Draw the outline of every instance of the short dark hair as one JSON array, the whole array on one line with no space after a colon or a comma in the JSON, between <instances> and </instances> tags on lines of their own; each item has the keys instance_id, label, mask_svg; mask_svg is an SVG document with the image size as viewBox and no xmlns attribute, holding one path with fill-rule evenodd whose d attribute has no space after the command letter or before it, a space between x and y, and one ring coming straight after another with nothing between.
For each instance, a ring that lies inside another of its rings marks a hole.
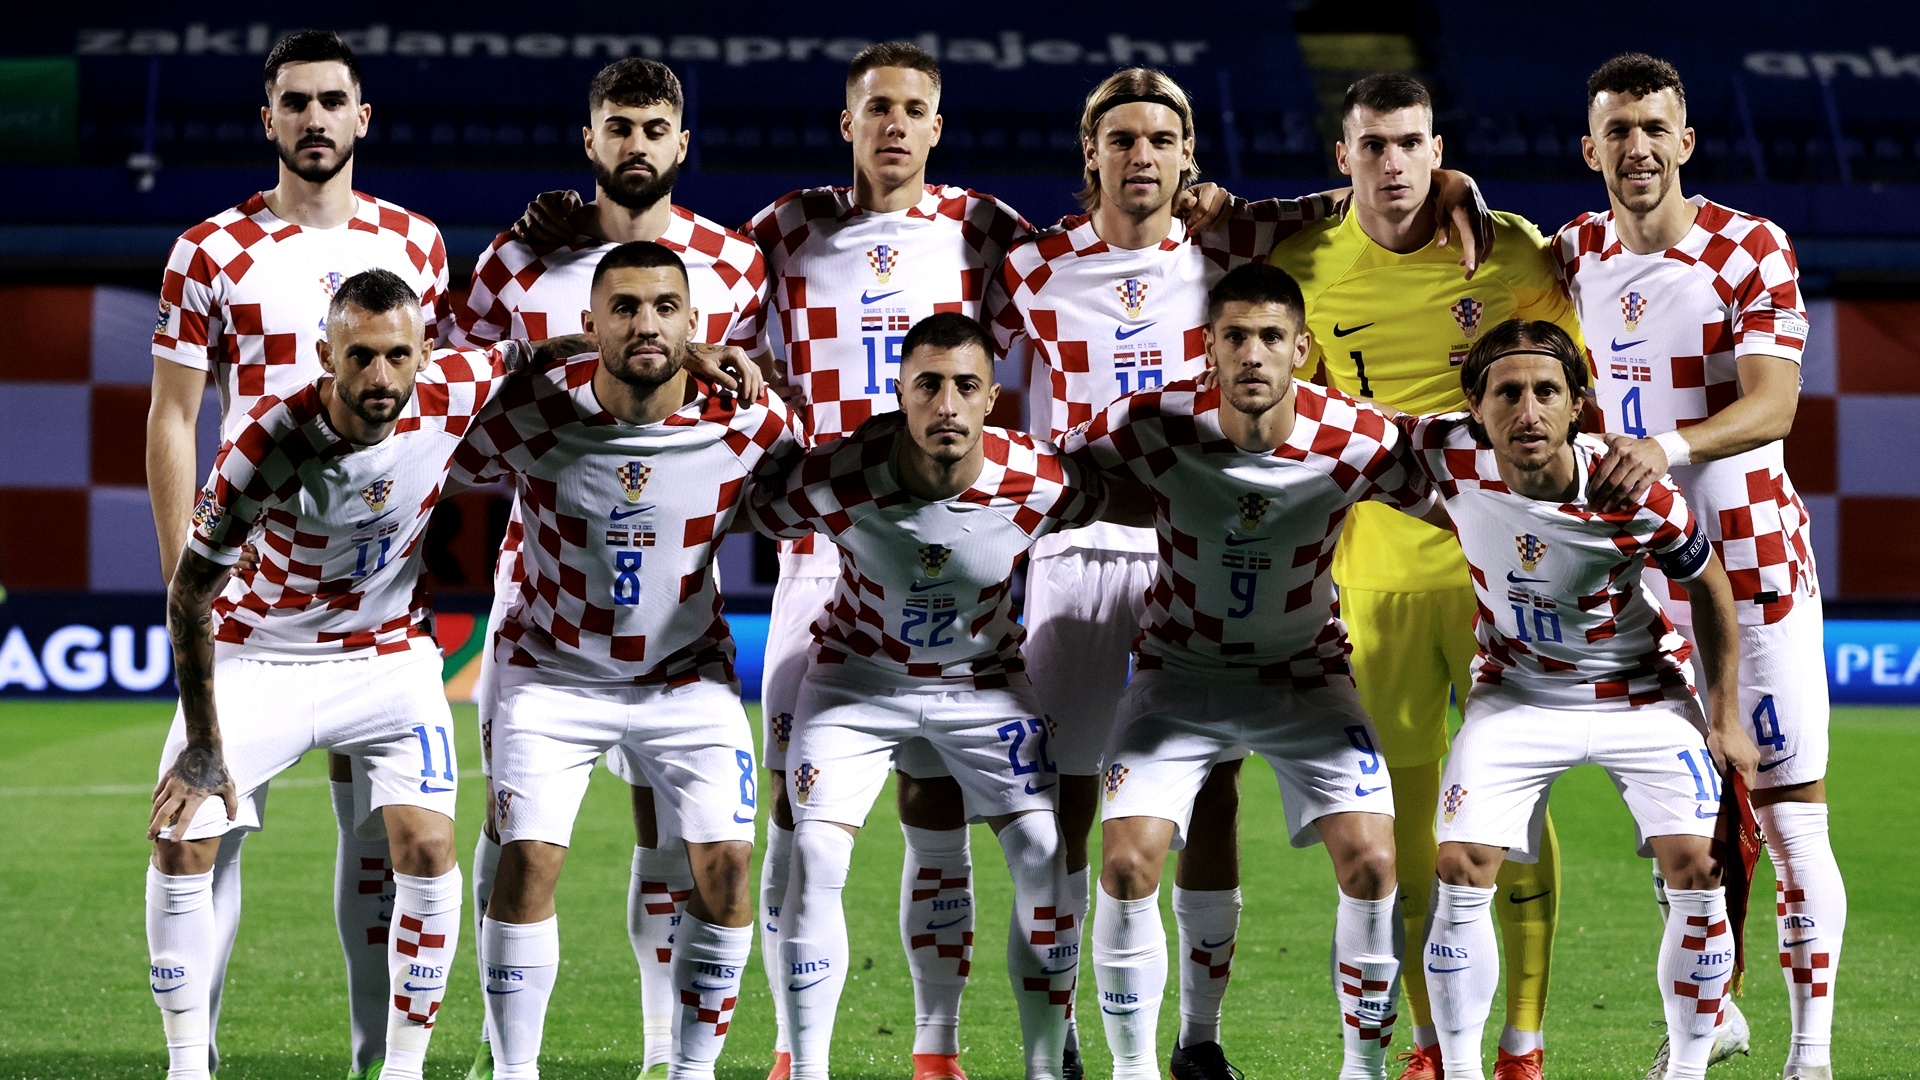
<instances>
[{"instance_id":1,"label":"short dark hair","mask_svg":"<svg viewBox=\"0 0 1920 1080\"><path fill-rule=\"evenodd\" d=\"M1489 370L1495 361L1515 351L1536 351L1548 353L1560 362L1570 393L1577 404L1568 433L1569 437L1581 431L1581 405L1592 396L1587 359L1568 333L1556 324L1539 320L1510 319L1493 326L1473 344L1460 369L1461 385L1467 400L1476 404L1484 397ZM1484 428L1476 421L1468 420L1468 431L1481 446L1490 446Z\"/></svg>"},{"instance_id":2,"label":"short dark hair","mask_svg":"<svg viewBox=\"0 0 1920 1080\"><path fill-rule=\"evenodd\" d=\"M858 52L849 64L846 87L849 94L862 75L871 70L886 67L896 67L919 71L928 76L936 96L941 91L941 73L937 60L925 50L911 42L891 41L871 45Z\"/></svg>"},{"instance_id":3,"label":"short dark hair","mask_svg":"<svg viewBox=\"0 0 1920 1080\"><path fill-rule=\"evenodd\" d=\"M269 52L264 66L264 85L270 99L275 81L281 68L288 64L331 61L343 64L349 74L356 96L360 94L362 83L361 71L354 52L335 32L326 30L300 30L280 39Z\"/></svg>"},{"instance_id":4,"label":"short dark hair","mask_svg":"<svg viewBox=\"0 0 1920 1080\"><path fill-rule=\"evenodd\" d=\"M1637 97L1646 97L1666 89L1673 89L1685 116L1686 94L1679 73L1671 63L1644 53L1632 52L1618 55L1602 64L1589 78L1587 86L1587 103L1590 108L1600 93L1628 94Z\"/></svg>"},{"instance_id":5,"label":"short dark hair","mask_svg":"<svg viewBox=\"0 0 1920 1080\"><path fill-rule=\"evenodd\" d=\"M991 362L994 354L991 340L986 330L976 319L958 312L940 312L921 320L909 329L901 345L901 363L903 367L915 351L923 347L952 350L971 344L979 346Z\"/></svg>"},{"instance_id":6,"label":"short dark hair","mask_svg":"<svg viewBox=\"0 0 1920 1080\"><path fill-rule=\"evenodd\" d=\"M1363 107L1375 113L1388 113L1416 107L1425 109L1429 117L1429 128L1434 109L1430 92L1418 79L1404 73L1384 72L1367 76L1348 86L1342 105L1341 120L1344 135L1346 121L1356 109Z\"/></svg>"},{"instance_id":7,"label":"short dark hair","mask_svg":"<svg viewBox=\"0 0 1920 1080\"><path fill-rule=\"evenodd\" d=\"M671 106L677 115L684 114L684 96L682 86L675 73L664 63L646 58L630 57L617 60L605 66L596 74L589 87L589 112L593 112L607 102L634 107L662 104Z\"/></svg>"},{"instance_id":8,"label":"short dark hair","mask_svg":"<svg viewBox=\"0 0 1920 1080\"><path fill-rule=\"evenodd\" d=\"M419 306L419 297L403 278L386 269L376 268L358 273L346 279L336 290L329 305L328 314L329 320L341 315L346 307L352 306L372 314L382 314L406 305Z\"/></svg>"},{"instance_id":9,"label":"short dark hair","mask_svg":"<svg viewBox=\"0 0 1920 1080\"><path fill-rule=\"evenodd\" d=\"M1263 262L1250 262L1235 268L1222 277L1209 292L1207 315L1210 324L1217 319L1226 304L1232 302L1255 304L1278 304L1288 309L1303 328L1305 321L1303 293L1295 279L1284 270Z\"/></svg>"},{"instance_id":10,"label":"short dark hair","mask_svg":"<svg viewBox=\"0 0 1920 1080\"><path fill-rule=\"evenodd\" d=\"M675 252L661 244L651 241L634 241L621 244L607 251L595 268L590 284L590 295L596 291L604 275L611 270L628 268L641 269L670 267L679 273L690 294L690 281L683 260Z\"/></svg>"}]
</instances>

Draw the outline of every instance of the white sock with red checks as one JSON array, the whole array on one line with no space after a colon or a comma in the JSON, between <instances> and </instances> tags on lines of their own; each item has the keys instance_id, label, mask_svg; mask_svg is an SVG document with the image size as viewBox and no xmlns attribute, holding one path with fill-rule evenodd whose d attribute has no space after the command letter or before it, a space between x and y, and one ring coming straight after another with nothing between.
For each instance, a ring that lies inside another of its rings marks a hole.
<instances>
[{"instance_id":1,"label":"white sock with red checks","mask_svg":"<svg viewBox=\"0 0 1920 1080\"><path fill-rule=\"evenodd\" d=\"M1189 1047L1203 1042L1219 1042L1221 1018L1234 955L1242 905L1241 890L1186 890L1176 885L1172 891L1172 907L1178 934L1181 1025L1177 1045Z\"/></svg>"},{"instance_id":2,"label":"white sock with red checks","mask_svg":"<svg viewBox=\"0 0 1920 1080\"><path fill-rule=\"evenodd\" d=\"M1019 1011L1025 1055L1027 1080L1057 1080L1061 1073L1068 1021L1071 1016L1079 962L1080 924L1064 903L1066 891L1064 848L1056 815L1051 811L1026 813L1012 819L997 833L1013 883L1014 905L1007 947L1008 970Z\"/></svg>"},{"instance_id":3,"label":"white sock with red checks","mask_svg":"<svg viewBox=\"0 0 1920 1080\"><path fill-rule=\"evenodd\" d=\"M673 968L675 941L693 885L686 849L682 839L662 836L656 848L634 847L626 920L630 941L639 967L643 1029L643 1069L667 1062L671 1054L673 1029L678 1009L678 990Z\"/></svg>"},{"instance_id":4,"label":"white sock with red checks","mask_svg":"<svg viewBox=\"0 0 1920 1080\"><path fill-rule=\"evenodd\" d=\"M485 958L478 946L483 929L493 883L497 875L502 849L500 844L487 836L483 830L476 845L472 865L472 880L471 887L473 902L472 916L476 945L476 961L482 985L486 985L487 973ZM483 1009L480 1027L480 1034L483 1045L491 1043L491 1028Z\"/></svg>"},{"instance_id":5,"label":"white sock with red checks","mask_svg":"<svg viewBox=\"0 0 1920 1080\"><path fill-rule=\"evenodd\" d=\"M795 854L781 916L780 957L783 970L779 990L786 998L794 1080L828 1080L832 1027L846 980L849 946L843 899L854 843L853 835L828 821L799 821L794 831Z\"/></svg>"},{"instance_id":6,"label":"white sock with red checks","mask_svg":"<svg viewBox=\"0 0 1920 1080\"><path fill-rule=\"evenodd\" d=\"M1118 900L1102 886L1097 910L1093 914L1092 944L1096 979L1107 1042L1113 1056L1113 1080L1158 1080L1157 1021L1167 979L1168 957L1157 891L1141 899Z\"/></svg>"},{"instance_id":7,"label":"white sock with red checks","mask_svg":"<svg viewBox=\"0 0 1920 1080\"><path fill-rule=\"evenodd\" d=\"M1786 981L1793 1033L1787 1065L1830 1065L1835 980L1848 912L1845 886L1832 849L1828 831L1828 806L1819 803L1781 802L1756 810L1776 873L1776 913L1781 964Z\"/></svg>"},{"instance_id":8,"label":"white sock with red checks","mask_svg":"<svg viewBox=\"0 0 1920 1080\"><path fill-rule=\"evenodd\" d=\"M332 804L338 829L334 890L336 926L346 963L352 1071L364 1071L375 1060L386 1057L385 1037L389 1010L388 943L395 891L388 840L364 840L356 836L354 798L351 782L330 782Z\"/></svg>"},{"instance_id":9,"label":"white sock with red checks","mask_svg":"<svg viewBox=\"0 0 1920 1080\"><path fill-rule=\"evenodd\" d=\"M201 1080L209 1076L209 988L214 970L215 938L211 872L195 875L165 875L149 863L146 874L146 924L150 958L150 988L161 1013L169 1057L168 1080Z\"/></svg>"},{"instance_id":10,"label":"white sock with red checks","mask_svg":"<svg viewBox=\"0 0 1920 1080\"><path fill-rule=\"evenodd\" d=\"M1665 928L1656 971L1666 1016L1670 1047L1668 1080L1697 1080L1705 1075L1715 1028L1720 1023L1733 972L1734 948L1723 887L1707 890L1678 890L1669 886L1666 892L1671 912Z\"/></svg>"},{"instance_id":11,"label":"white sock with red checks","mask_svg":"<svg viewBox=\"0 0 1920 1080\"><path fill-rule=\"evenodd\" d=\"M907 847L901 875L899 915L901 940L908 960L916 1008L913 1054L952 1055L959 1054L958 1029L960 1004L969 974L974 933L971 863L967 829L931 830L902 824Z\"/></svg>"},{"instance_id":12,"label":"white sock with red checks","mask_svg":"<svg viewBox=\"0 0 1920 1080\"><path fill-rule=\"evenodd\" d=\"M710 924L689 915L682 919L673 949L672 982L678 998L672 1017L671 1075L677 1080L711 1080L737 1002L752 943L753 926L725 927Z\"/></svg>"},{"instance_id":13,"label":"white sock with red checks","mask_svg":"<svg viewBox=\"0 0 1920 1080\"><path fill-rule=\"evenodd\" d=\"M1444 1067L1445 1080L1483 1080L1482 1038L1499 980L1499 958L1492 907L1496 889L1436 883L1427 940L1423 952L1424 975Z\"/></svg>"},{"instance_id":14,"label":"white sock with red checks","mask_svg":"<svg viewBox=\"0 0 1920 1080\"><path fill-rule=\"evenodd\" d=\"M489 1026L493 1033L493 1080L539 1080L538 1064L547 1009L557 977L560 943L556 916L531 924L506 924L489 918L484 921L479 948L487 971L483 988Z\"/></svg>"},{"instance_id":15,"label":"white sock with red checks","mask_svg":"<svg viewBox=\"0 0 1920 1080\"><path fill-rule=\"evenodd\" d=\"M458 939L463 892L461 873L457 866L443 874L432 878L395 873L394 923L389 945L390 999L382 1077L388 1080L419 1080L436 1016L446 992Z\"/></svg>"},{"instance_id":16,"label":"white sock with red checks","mask_svg":"<svg viewBox=\"0 0 1920 1080\"><path fill-rule=\"evenodd\" d=\"M783 970L780 958L781 916L788 884L794 833L769 821L766 846L762 862L759 898L763 969L772 999L776 1027L774 1048L776 1053L790 1053L786 1000L783 990Z\"/></svg>"},{"instance_id":17,"label":"white sock with red checks","mask_svg":"<svg viewBox=\"0 0 1920 1080\"><path fill-rule=\"evenodd\" d=\"M1397 1013L1400 962L1404 941L1404 925L1399 915L1396 894L1377 900L1356 899L1340 892L1332 951L1333 981L1343 1020L1343 1062L1339 1080L1378 1080L1385 1075L1386 1050L1391 1041Z\"/></svg>"}]
</instances>

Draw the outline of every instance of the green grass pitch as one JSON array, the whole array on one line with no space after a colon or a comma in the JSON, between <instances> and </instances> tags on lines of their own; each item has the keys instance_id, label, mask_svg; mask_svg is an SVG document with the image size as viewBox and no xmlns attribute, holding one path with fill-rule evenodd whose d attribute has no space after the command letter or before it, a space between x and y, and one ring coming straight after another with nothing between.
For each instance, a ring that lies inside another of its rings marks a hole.
<instances>
[{"instance_id":1,"label":"green grass pitch","mask_svg":"<svg viewBox=\"0 0 1920 1080\"><path fill-rule=\"evenodd\" d=\"M0 1017L0 1079L162 1076L166 1054L147 984L142 906L146 805L170 705L97 703L0 704L0 811L12 851L0 883L0 957L7 973ZM1920 709L1836 709L1832 767L1835 844L1849 883L1850 915L1836 1027L1836 1075L1852 1080L1919 1076L1920 992ZM330 908L334 832L320 755L312 755L275 784L266 829L246 847L244 922L230 972L221 1035L224 1080L344 1077L347 1047L343 982ZM1564 850L1565 887L1548 1026L1549 1077L1639 1077L1661 1032L1652 970L1658 931L1646 864L1631 855L1631 821L1602 773L1585 767L1558 784L1553 803ZM1245 916L1224 1028L1229 1055L1253 1078L1334 1076L1340 1043L1327 969L1334 891L1324 852L1288 848L1271 773L1255 759L1244 775ZM543 1064L547 1076L627 1080L638 1068L637 975L622 921L632 839L623 787L601 770L584 806L560 896L564 966L550 1015ZM911 995L897 937L897 878L902 846L886 794L861 838L847 894L854 964L835 1039L836 1076L904 1079L910 1073ZM1017 1027L1000 947L1011 890L990 833L974 830L980 899L979 945L963 1015L964 1062L977 1080L1020 1076ZM1714 1069L1715 1080L1778 1077L1787 1039L1784 987L1772 958L1771 871L1761 869L1745 1010L1754 1025L1754 1055ZM755 957L720 1067L724 1080L762 1080L770 1056L771 1008ZM455 980L433 1040L429 1077L461 1078L475 1049L481 1008L476 978ZM481 798L471 708L462 708L462 843L470 852ZM1088 1075L1108 1074L1089 958L1081 973ZM1164 1055L1178 1020L1171 990L1160 1029ZM471 970L475 953L469 928L456 961Z\"/></svg>"}]
</instances>

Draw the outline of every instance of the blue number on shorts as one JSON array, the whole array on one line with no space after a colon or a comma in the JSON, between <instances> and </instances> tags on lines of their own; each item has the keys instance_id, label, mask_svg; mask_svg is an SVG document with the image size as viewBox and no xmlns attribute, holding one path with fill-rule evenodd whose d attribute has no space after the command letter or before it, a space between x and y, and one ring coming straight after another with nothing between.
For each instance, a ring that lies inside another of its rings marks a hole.
<instances>
[{"instance_id":1,"label":"blue number on shorts","mask_svg":"<svg viewBox=\"0 0 1920 1080\"><path fill-rule=\"evenodd\" d=\"M874 395L882 393L879 369L882 364L893 365L896 371L902 359L901 348L904 342L904 335L863 335L866 354L868 378L865 394ZM885 383L885 393L894 393L897 384L893 378L886 378Z\"/></svg>"},{"instance_id":2,"label":"blue number on shorts","mask_svg":"<svg viewBox=\"0 0 1920 1080\"><path fill-rule=\"evenodd\" d=\"M954 638L951 632L959 614L957 610L937 611L930 613L923 609L904 608L900 636L905 643L917 647L937 648L953 644ZM916 639L910 631L924 624L930 624L924 640Z\"/></svg>"},{"instance_id":3,"label":"blue number on shorts","mask_svg":"<svg viewBox=\"0 0 1920 1080\"><path fill-rule=\"evenodd\" d=\"M1720 776L1712 761L1710 751L1703 748L1698 750L1682 751L1676 755L1688 768L1693 777L1696 786L1695 801L1719 803L1721 786Z\"/></svg>"},{"instance_id":4,"label":"blue number on shorts","mask_svg":"<svg viewBox=\"0 0 1920 1080\"><path fill-rule=\"evenodd\" d=\"M1762 697L1751 714L1756 744L1763 747L1769 747L1777 753L1785 747L1786 739L1781 729L1773 696L1769 694Z\"/></svg>"},{"instance_id":5,"label":"blue number on shorts","mask_svg":"<svg viewBox=\"0 0 1920 1080\"><path fill-rule=\"evenodd\" d=\"M1023 721L1012 721L1000 726L997 730L1001 742L1010 742L1008 757L1013 774L1017 776L1040 772L1057 773L1057 767L1050 759L1048 752L1050 733L1046 721L1039 718L1030 718ZM1022 763L1020 759L1021 750L1029 733L1036 735L1033 763Z\"/></svg>"},{"instance_id":6,"label":"blue number on shorts","mask_svg":"<svg viewBox=\"0 0 1920 1080\"><path fill-rule=\"evenodd\" d=\"M1361 725L1355 725L1344 728L1352 746L1366 756L1358 763L1362 773L1370 775L1378 772L1382 765L1379 754L1366 727Z\"/></svg>"},{"instance_id":7,"label":"blue number on shorts","mask_svg":"<svg viewBox=\"0 0 1920 1080\"><path fill-rule=\"evenodd\" d=\"M1233 598L1240 601L1240 605L1226 612L1228 618L1244 618L1252 613L1258 578L1256 572L1243 570L1231 573L1229 579L1229 591Z\"/></svg>"},{"instance_id":8,"label":"blue number on shorts","mask_svg":"<svg viewBox=\"0 0 1920 1080\"><path fill-rule=\"evenodd\" d=\"M1621 421L1622 429L1625 433L1638 438L1646 438L1647 430L1644 423L1640 392L1641 388L1637 385L1629 388L1621 400Z\"/></svg>"},{"instance_id":9,"label":"blue number on shorts","mask_svg":"<svg viewBox=\"0 0 1920 1080\"><path fill-rule=\"evenodd\" d=\"M378 550L373 567L368 567L369 551L377 541L369 540L358 545L356 566L352 576L356 578L364 577L369 573L385 567L391 544L391 536L378 538Z\"/></svg>"},{"instance_id":10,"label":"blue number on shorts","mask_svg":"<svg viewBox=\"0 0 1920 1080\"><path fill-rule=\"evenodd\" d=\"M433 765L433 751L425 725L415 725L411 730L416 735L421 749L423 765L419 775L426 778L433 778L436 774ZM442 751L442 760L445 767L437 774L442 778L450 781L456 778L452 770L453 758L448 734L444 726L437 725L432 728L438 735Z\"/></svg>"},{"instance_id":11,"label":"blue number on shorts","mask_svg":"<svg viewBox=\"0 0 1920 1080\"><path fill-rule=\"evenodd\" d=\"M739 786L740 804L750 811L756 807L756 783L752 755L746 751L736 750L736 762L740 771Z\"/></svg>"},{"instance_id":12,"label":"blue number on shorts","mask_svg":"<svg viewBox=\"0 0 1920 1080\"><path fill-rule=\"evenodd\" d=\"M638 604L640 595L640 583L638 575L642 562L642 552L637 550L616 550L615 555L615 569L617 573L612 590L613 600L617 605L630 606Z\"/></svg>"}]
</instances>

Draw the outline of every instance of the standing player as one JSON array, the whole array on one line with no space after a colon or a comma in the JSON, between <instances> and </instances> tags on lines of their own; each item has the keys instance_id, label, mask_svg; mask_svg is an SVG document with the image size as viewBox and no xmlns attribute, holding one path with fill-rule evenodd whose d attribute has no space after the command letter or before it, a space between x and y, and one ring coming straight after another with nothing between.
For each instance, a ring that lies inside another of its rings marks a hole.
<instances>
[{"instance_id":1,"label":"standing player","mask_svg":"<svg viewBox=\"0 0 1920 1080\"><path fill-rule=\"evenodd\" d=\"M695 321L688 276L678 255L658 243L634 241L603 254L591 282L592 310L583 327L599 350L515 385L478 418L456 462L455 476L468 483L510 474L525 515L524 576L498 638L499 692L493 729L493 813L504 849L480 936L495 1078L536 1077L545 1016L558 971L559 937L553 894L594 761L607 752L622 754L666 805L686 845L694 885L672 949L671 1075L693 1079L713 1076L749 954L753 915L748 883L756 801L752 740L732 670L733 647L712 573L715 550L745 496L749 477L798 447L783 407L766 394L750 404L692 377L684 367Z\"/></svg>"},{"instance_id":2,"label":"standing player","mask_svg":"<svg viewBox=\"0 0 1920 1080\"><path fill-rule=\"evenodd\" d=\"M1825 786L1829 709L1822 639L1823 618L1806 511L1784 470L1782 443L1797 410L1800 359L1808 330L1791 242L1775 224L1681 192L1678 172L1694 147L1680 76L1669 63L1641 54L1625 54L1607 62L1588 81L1590 134L1582 138L1586 160L1608 187L1610 212L1582 215L1555 239L1561 270L1585 327L1608 345L1604 360L1593 346L1600 400L1615 453L1593 482L1597 501L1613 502L1669 471L1701 518L1732 583L1740 624L1739 711L1763 753L1753 803L1775 870L1780 951L1794 1031L1783 1075L1804 1080L1829 1077L1834 985L1847 915L1845 888L1829 841ZM1747 1047L1746 1024L1730 1003L1716 1059ZM1683 634L1696 624L1687 598L1654 582L1655 591Z\"/></svg>"},{"instance_id":3,"label":"standing player","mask_svg":"<svg viewBox=\"0 0 1920 1080\"><path fill-rule=\"evenodd\" d=\"M1429 505L1423 485L1398 458L1399 432L1379 410L1292 377L1311 353L1300 289L1285 273L1258 262L1229 271L1211 291L1204 340L1219 377L1216 389L1183 382L1121 398L1063 442L1068 454L1150 488L1160 557L1136 651L1137 668L1106 751L1102 896L1093 934L1095 970L1116 1080L1149 1080L1157 1075L1156 1028L1168 963L1157 894L1167 851L1185 842L1196 797L1211 767L1255 750L1268 760L1279 777L1291 840L1297 847L1326 842L1339 886L1332 960L1345 1049L1341 1078L1381 1078L1394 1021L1402 926L1395 910L1392 786L1349 672L1345 631L1336 615L1329 566L1348 508L1367 498L1419 513Z\"/></svg>"},{"instance_id":4,"label":"standing player","mask_svg":"<svg viewBox=\"0 0 1920 1080\"><path fill-rule=\"evenodd\" d=\"M353 52L332 32L301 31L279 40L266 59L263 126L280 159L276 186L192 227L177 240L169 257L153 340L154 374L147 434L146 468L164 578L171 580L187 535L196 492L195 428L208 381L220 390L222 439L238 436L254 404L267 395L289 393L317 378L316 345L326 331L328 303L345 278L374 267L396 272L420 297L430 337L443 336L447 268L441 235L428 219L352 189L356 139L365 134L372 108L362 100L360 72ZM352 1076L364 1075L382 1056L388 1004L387 950L394 891L386 837L362 839L354 829L356 792L347 757L329 758L333 805L339 830L333 908L347 966ZM232 947L240 913L240 853L245 831L228 832L214 864L213 909L221 972ZM223 985L218 974L210 986L212 1026L217 1025ZM210 1069L219 1061L210 1036Z\"/></svg>"},{"instance_id":5,"label":"standing player","mask_svg":"<svg viewBox=\"0 0 1920 1080\"><path fill-rule=\"evenodd\" d=\"M831 601L815 626L810 665L801 685L788 754L795 851L778 955L796 1080L826 1080L833 1024L850 959L842 898L856 836L901 744L925 738L963 790L966 817L990 824L1003 848L1016 893L1006 956L1020 1016L1028 1080L1060 1077L1079 958L1079 920L1059 908L1066 877L1055 805L1058 772L1048 753L1050 725L1038 707L1019 650L1023 633L1011 612L1012 575L1037 538L1094 521L1105 503L1103 486L1049 444L985 424L1000 387L992 379L992 343L974 318L951 311L921 320L904 335L896 389L901 411L869 418L844 438L812 448L783 483L763 485L754 501L760 527L783 540L823 532L840 550L841 573ZM967 940L929 931L942 955L963 954Z\"/></svg>"},{"instance_id":6,"label":"standing player","mask_svg":"<svg viewBox=\"0 0 1920 1080\"><path fill-rule=\"evenodd\" d=\"M419 585L425 531L462 433L501 383L513 349L439 354L428 367L424 312L414 292L398 275L377 268L346 279L329 302L327 336L315 349L326 376L282 396L266 395L224 449L192 515L193 528L170 587L169 620L180 678L181 706L165 750L150 833L156 844L146 882L152 988L167 1034L170 1080L209 1077L210 995L226 959L212 905L213 865L222 834L261 828L266 783L313 748L347 755L366 783L357 790L351 825L392 838L395 928L384 950L383 1077L418 1080L458 936L461 890L452 823L458 779L430 607ZM256 530L261 563L229 581L229 571Z\"/></svg>"},{"instance_id":7,"label":"standing player","mask_svg":"<svg viewBox=\"0 0 1920 1080\"><path fill-rule=\"evenodd\" d=\"M1278 245L1270 261L1300 281L1315 349L1309 366L1323 366L1329 385L1357 398L1412 412L1443 412L1464 407L1457 370L1470 345L1484 328L1514 317L1551 320L1579 337L1573 313L1555 278L1553 260L1536 226L1515 214L1493 213L1494 250L1470 280L1463 279L1451 255L1436 243L1430 207L1443 150L1426 87L1406 74L1379 74L1358 81L1347 90L1335 160L1355 184L1351 210L1343 219L1316 222ZM1424 932L1435 853L1433 815L1447 743L1448 699L1465 704L1474 649L1472 585L1458 545L1448 532L1384 507L1360 505L1335 555L1334 574L1353 647L1352 664L1362 703L1378 728L1396 796L1396 848L1406 936L1417 941ZM1496 906L1508 956L1507 1017L1495 1074L1502 1080L1538 1080L1542 1069L1544 1014L1558 904L1558 850L1549 819L1538 861L1505 865ZM1405 979L1414 1037L1402 1080L1430 1080L1438 1075L1437 1045L1423 980L1417 967Z\"/></svg>"},{"instance_id":8,"label":"standing player","mask_svg":"<svg viewBox=\"0 0 1920 1080\"><path fill-rule=\"evenodd\" d=\"M593 273L603 255L622 242L653 241L679 254L688 272L691 303L698 315L693 340L757 351L766 277L765 260L750 240L672 203L671 193L689 144L681 84L671 69L655 60L633 58L616 61L599 72L588 89L589 124L583 131L584 149L595 176L595 199L570 215L568 239L556 245L536 245L503 231L479 258L466 307L459 312L455 340L464 347L514 337L543 338L579 333ZM628 931L640 970L644 1040L642 1076L665 1075L674 1002L670 947L693 884L684 846L677 834L659 832L651 790L639 785L640 773L620 754L608 757L609 768L631 784L637 841L629 886ZM522 526L517 502L496 573L490 634L498 629L519 582ZM474 864L475 920L483 919L501 850L489 819L476 848ZM483 749L488 746L496 675L490 650L483 654L479 691ZM491 1051L483 1044L471 1072L477 1080L491 1067ZM758 395L757 385L741 387L749 401Z\"/></svg>"},{"instance_id":9,"label":"standing player","mask_svg":"<svg viewBox=\"0 0 1920 1080\"><path fill-rule=\"evenodd\" d=\"M1578 435L1580 409L1590 395L1587 362L1572 337L1550 322L1513 320L1496 325L1472 347L1459 376L1471 411L1405 421L1418 465L1435 484L1470 567L1478 602L1475 685L1444 775L1434 912L1423 955L1447 1080L1480 1080L1482 1033L1499 976L1490 905L1502 860L1537 858L1546 799L1553 780L1572 766L1595 763L1608 771L1636 819L1643 853L1656 857L1672 908L1656 966L1672 1044L1668 1080L1697 1080L1705 1075L1717 1015L1729 1000L1735 947L1711 845L1720 806L1722 769L1752 781L1758 753L1736 710L1737 644L1733 592L1701 525L1671 481L1661 477L1642 498L1604 513L1588 498L1608 447L1597 438ZM1713 704L1710 728L1693 690L1689 644L1665 617L1641 572L1646 563L1692 597Z\"/></svg>"}]
</instances>

